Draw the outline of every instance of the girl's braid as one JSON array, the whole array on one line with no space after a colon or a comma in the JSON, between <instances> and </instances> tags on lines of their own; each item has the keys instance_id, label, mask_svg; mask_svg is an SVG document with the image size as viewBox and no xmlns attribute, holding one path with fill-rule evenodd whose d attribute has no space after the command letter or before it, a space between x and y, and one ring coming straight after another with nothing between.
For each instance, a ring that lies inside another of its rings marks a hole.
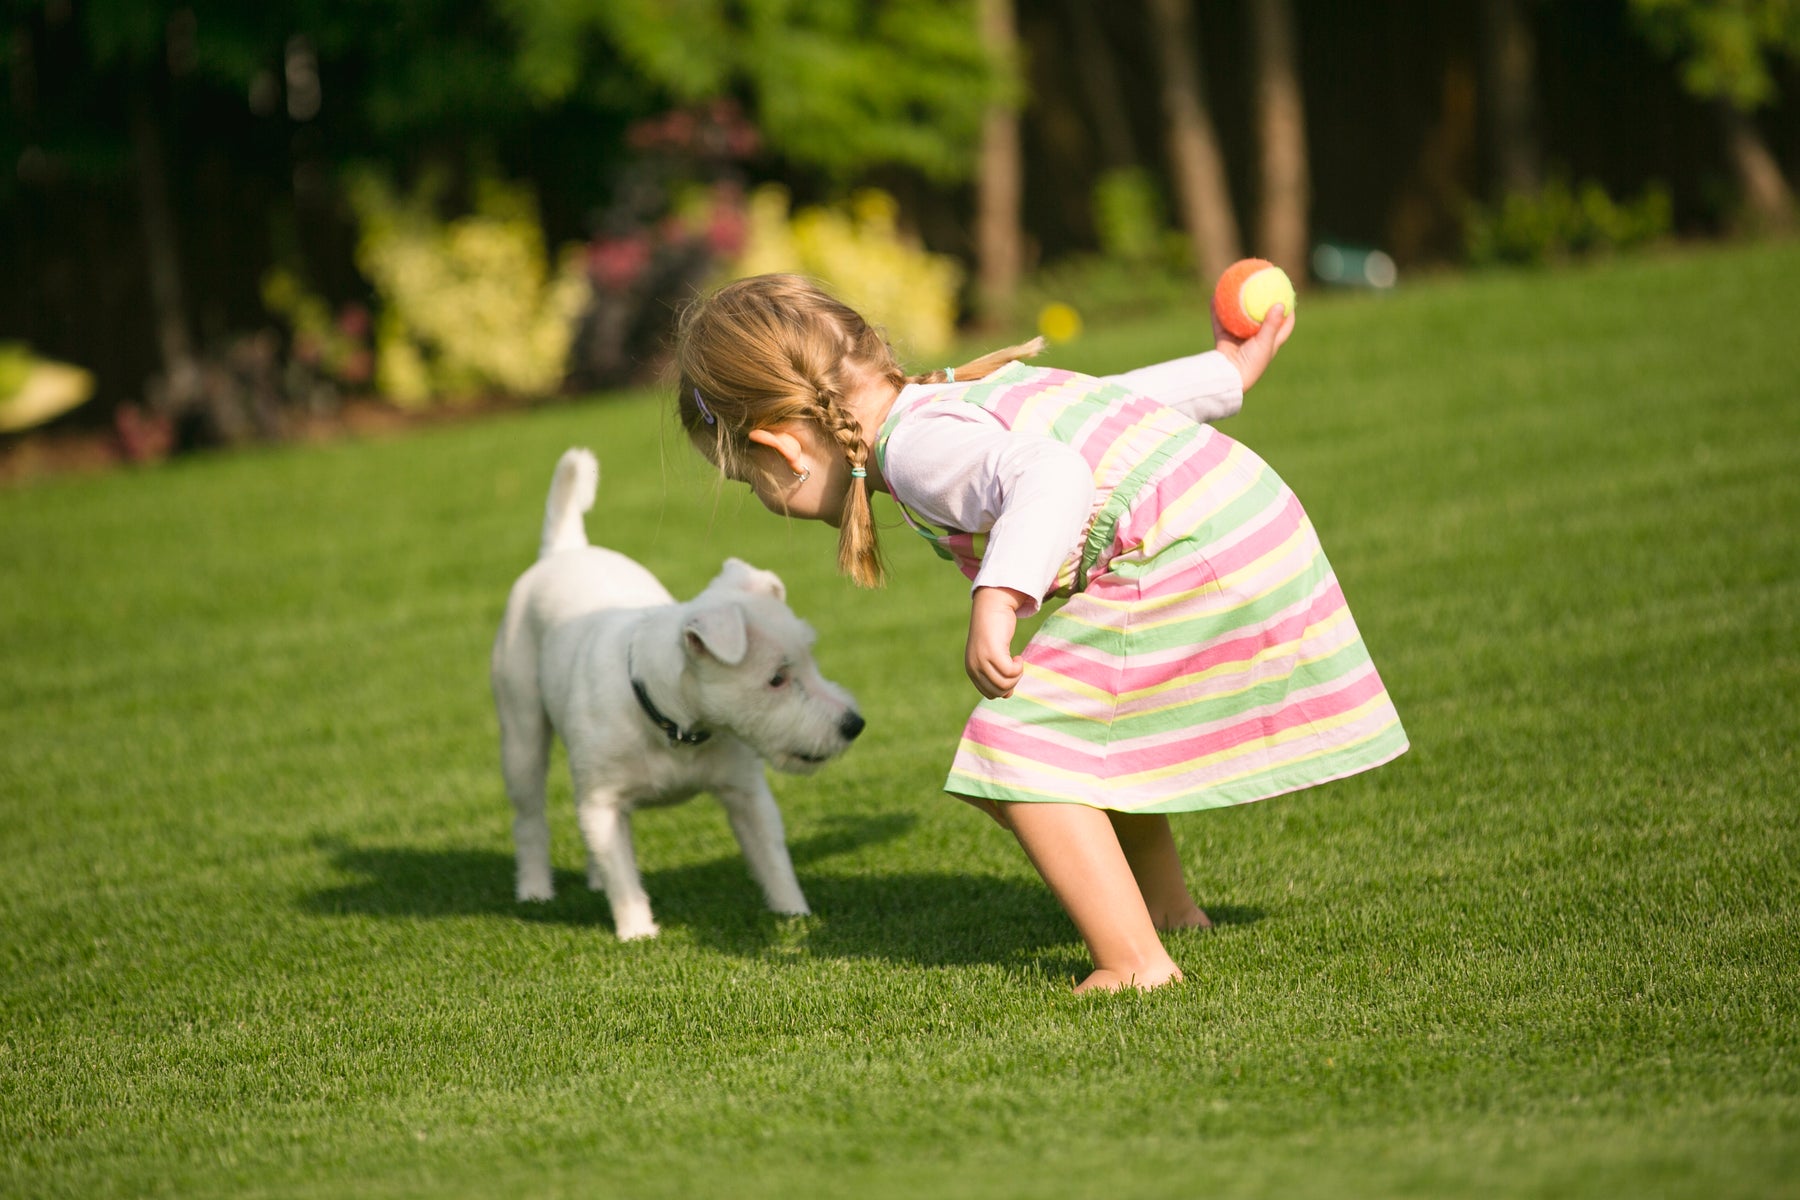
<instances>
[{"instance_id":1,"label":"girl's braid","mask_svg":"<svg viewBox=\"0 0 1800 1200\"><path fill-rule=\"evenodd\" d=\"M839 570L862 587L878 587L884 582L885 572L875 532L867 476L852 477L839 529ZM837 444L852 468L866 471L868 454L862 428L845 403L839 380L844 372L843 366L837 366L816 381L819 425Z\"/></svg>"},{"instance_id":2,"label":"girl's braid","mask_svg":"<svg viewBox=\"0 0 1800 1200\"><path fill-rule=\"evenodd\" d=\"M833 391L821 388L819 392L820 422L826 432L834 438L852 467L866 467L867 451L863 441L863 432L860 424Z\"/></svg>"}]
</instances>

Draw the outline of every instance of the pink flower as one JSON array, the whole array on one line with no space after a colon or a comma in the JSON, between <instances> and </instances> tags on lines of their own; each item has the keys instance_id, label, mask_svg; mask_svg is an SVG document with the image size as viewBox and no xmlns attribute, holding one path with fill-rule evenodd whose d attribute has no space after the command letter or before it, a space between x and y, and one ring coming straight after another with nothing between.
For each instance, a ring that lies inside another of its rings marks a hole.
<instances>
[{"instance_id":1,"label":"pink flower","mask_svg":"<svg viewBox=\"0 0 1800 1200\"><path fill-rule=\"evenodd\" d=\"M690 113L682 111L674 111L666 115L663 124L663 136L670 145L681 148L692 142L695 136L697 123L695 117Z\"/></svg>"},{"instance_id":2,"label":"pink flower","mask_svg":"<svg viewBox=\"0 0 1800 1200\"><path fill-rule=\"evenodd\" d=\"M743 250L748 238L748 217L742 208L724 204L714 204L705 235L710 250L714 257L722 259L736 258Z\"/></svg>"},{"instance_id":3,"label":"pink flower","mask_svg":"<svg viewBox=\"0 0 1800 1200\"><path fill-rule=\"evenodd\" d=\"M631 286L647 269L651 256L650 248L642 235L635 234L625 238L602 238L591 244L587 256L588 271L595 283L608 290L623 290Z\"/></svg>"},{"instance_id":4,"label":"pink flower","mask_svg":"<svg viewBox=\"0 0 1800 1200\"><path fill-rule=\"evenodd\" d=\"M340 309L336 323L339 333L348 338L360 340L368 336L371 326L371 319L368 309L360 303L348 303Z\"/></svg>"}]
</instances>

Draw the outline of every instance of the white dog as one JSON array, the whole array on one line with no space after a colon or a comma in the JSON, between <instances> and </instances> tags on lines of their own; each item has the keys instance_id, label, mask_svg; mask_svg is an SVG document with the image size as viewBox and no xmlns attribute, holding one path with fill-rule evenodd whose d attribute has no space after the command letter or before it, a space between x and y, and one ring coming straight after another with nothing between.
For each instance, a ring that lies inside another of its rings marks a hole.
<instances>
[{"instance_id":1,"label":"white dog","mask_svg":"<svg viewBox=\"0 0 1800 1200\"><path fill-rule=\"evenodd\" d=\"M553 892L544 791L552 730L567 748L580 827L587 846L589 887L606 891L620 939L651 937L658 932L633 854L629 816L635 808L679 802L705 790L717 795L770 909L791 915L809 912L792 867L781 820L760 760L791 773L805 773L845 750L865 725L848 693L822 677L810 653L814 634L785 604L785 587L777 576L732 558L698 598L680 605L646 569L620 553L589 545L582 520L597 494L598 466L589 451L573 449L561 456L551 485L538 560L513 586L493 650L492 681L501 730L503 775L514 810L518 900L549 900Z\"/></svg>"}]
</instances>

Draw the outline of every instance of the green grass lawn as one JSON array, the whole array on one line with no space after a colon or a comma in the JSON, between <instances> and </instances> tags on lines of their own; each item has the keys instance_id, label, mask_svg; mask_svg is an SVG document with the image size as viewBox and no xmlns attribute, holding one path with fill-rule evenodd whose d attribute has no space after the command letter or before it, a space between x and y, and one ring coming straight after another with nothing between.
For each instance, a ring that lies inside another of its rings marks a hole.
<instances>
[{"instance_id":1,"label":"green grass lawn","mask_svg":"<svg viewBox=\"0 0 1800 1200\"><path fill-rule=\"evenodd\" d=\"M740 487L718 491L649 395L624 396L379 441L241 454L0 494L0 1196L1319 1196L1800 1197L1800 332L1800 244L1646 258L1574 272L1423 283L1382 299L1308 298L1298 336L1228 430L1273 462L1307 503L1414 742L1395 765L1308 793L1174 820L1194 888L1219 928L1170 939L1188 982L1150 995L1070 996L1086 957L1068 922L1009 838L937 789L965 712L962 579L901 528L887 533L896 579L886 594L860 594L833 576L832 531L772 519ZM604 899L585 891L566 775L552 776L559 899L530 909L511 901L511 842L486 681L486 652L510 582L534 555L548 473L569 444L595 448L604 471L593 533L691 594L733 553L779 571L819 635L822 666L859 695L870 727L851 754L812 778L776 781L812 918L764 914L720 811L707 800L639 818L638 854L664 933L651 943L617 944ZM1088 335L1051 361L1103 373L1203 348L1200 309Z\"/></svg>"}]
</instances>

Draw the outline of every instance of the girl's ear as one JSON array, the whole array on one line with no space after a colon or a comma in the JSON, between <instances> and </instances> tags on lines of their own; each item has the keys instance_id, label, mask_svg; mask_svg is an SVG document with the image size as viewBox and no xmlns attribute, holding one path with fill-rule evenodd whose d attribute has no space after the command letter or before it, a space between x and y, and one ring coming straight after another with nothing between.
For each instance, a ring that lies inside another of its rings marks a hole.
<instances>
[{"instance_id":1,"label":"girl's ear","mask_svg":"<svg viewBox=\"0 0 1800 1200\"><path fill-rule=\"evenodd\" d=\"M790 471L797 475L807 469L802 442L789 423L784 423L772 427L751 430L747 435L749 442L772 449L785 463Z\"/></svg>"}]
</instances>

